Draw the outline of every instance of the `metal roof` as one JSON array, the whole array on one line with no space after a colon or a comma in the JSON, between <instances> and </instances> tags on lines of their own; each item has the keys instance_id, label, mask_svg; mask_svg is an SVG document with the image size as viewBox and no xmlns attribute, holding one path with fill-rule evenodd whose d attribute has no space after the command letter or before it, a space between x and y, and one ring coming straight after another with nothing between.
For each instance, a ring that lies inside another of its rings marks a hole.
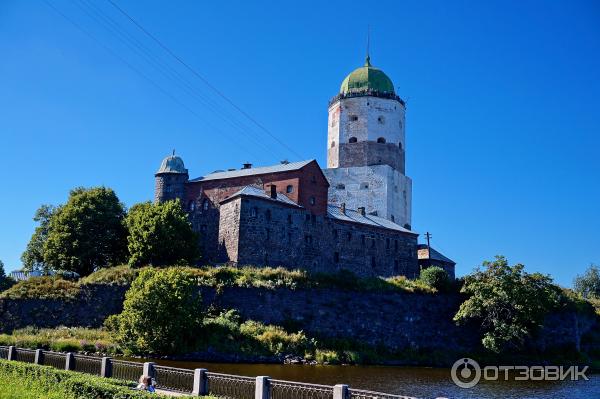
<instances>
[{"instance_id":1,"label":"metal roof","mask_svg":"<svg viewBox=\"0 0 600 399\"><path fill-rule=\"evenodd\" d=\"M228 197L221 202L223 202L238 196L250 196L269 200L279 202L298 207L303 208L285 195L277 192L277 198L275 199L270 197L270 195L267 195L263 189L253 186L245 186L245 187Z\"/></svg>"},{"instance_id":2,"label":"metal roof","mask_svg":"<svg viewBox=\"0 0 600 399\"><path fill-rule=\"evenodd\" d=\"M445 256L433 248L429 252L426 244L418 244L418 259L429 259L441 261L443 262L455 264L455 262Z\"/></svg>"},{"instance_id":3,"label":"metal roof","mask_svg":"<svg viewBox=\"0 0 600 399\"><path fill-rule=\"evenodd\" d=\"M305 166L311 162L316 161L313 159L308 160L270 166L251 168L220 172L214 172L202 177L197 178L190 180L191 182L202 181L225 179L246 176L258 175L265 174L283 172L297 170Z\"/></svg>"},{"instance_id":4,"label":"metal roof","mask_svg":"<svg viewBox=\"0 0 600 399\"><path fill-rule=\"evenodd\" d=\"M418 235L417 233L405 228L389 220L384 218L372 215L361 215L357 210L346 209L345 213L343 213L338 205L328 204L328 217L338 220L363 224L383 228L389 229L411 234Z\"/></svg>"}]
</instances>

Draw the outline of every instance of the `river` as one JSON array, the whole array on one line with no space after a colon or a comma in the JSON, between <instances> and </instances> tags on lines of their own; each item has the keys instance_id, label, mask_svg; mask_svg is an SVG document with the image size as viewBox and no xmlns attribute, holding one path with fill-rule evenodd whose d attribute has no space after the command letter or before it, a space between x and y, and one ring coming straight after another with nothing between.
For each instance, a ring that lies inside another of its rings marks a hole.
<instances>
[{"instance_id":1,"label":"river","mask_svg":"<svg viewBox=\"0 0 600 399\"><path fill-rule=\"evenodd\" d=\"M600 374L587 373L588 380L552 382L512 381L482 381L473 388L467 389L460 388L453 384L450 375L450 369L417 367L363 366L324 366L264 364L239 364L152 360L159 364L167 366L192 369L197 368L205 368L213 372L250 376L266 375L276 379L333 385L340 383L349 384L351 387L422 398L430 398L443 397L455 399L572 399L593 399L600 398Z\"/></svg>"}]
</instances>

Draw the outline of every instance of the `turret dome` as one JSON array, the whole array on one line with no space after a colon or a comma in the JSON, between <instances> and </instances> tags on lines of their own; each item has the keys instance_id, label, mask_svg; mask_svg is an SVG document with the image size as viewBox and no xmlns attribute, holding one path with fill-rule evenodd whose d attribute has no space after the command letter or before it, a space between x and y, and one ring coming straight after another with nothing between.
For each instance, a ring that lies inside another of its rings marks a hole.
<instances>
[{"instance_id":1,"label":"turret dome","mask_svg":"<svg viewBox=\"0 0 600 399\"><path fill-rule=\"evenodd\" d=\"M366 93L373 92L389 94L395 94L394 86L390 78L381 70L372 66L370 62L370 57L367 55L365 65L356 69L347 76L343 81L340 88L340 94L345 95L356 93Z\"/></svg>"},{"instance_id":2,"label":"turret dome","mask_svg":"<svg viewBox=\"0 0 600 399\"><path fill-rule=\"evenodd\" d=\"M157 170L157 174L164 173L170 173L187 174L188 172L184 165L183 159L175 155L173 150L173 154L168 156L164 158L158 171Z\"/></svg>"}]
</instances>

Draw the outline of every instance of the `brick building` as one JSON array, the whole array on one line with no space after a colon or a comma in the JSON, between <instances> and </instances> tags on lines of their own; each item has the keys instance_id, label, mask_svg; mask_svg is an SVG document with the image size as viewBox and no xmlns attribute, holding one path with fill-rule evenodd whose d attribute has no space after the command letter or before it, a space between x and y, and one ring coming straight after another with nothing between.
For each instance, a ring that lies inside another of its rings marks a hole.
<instances>
[{"instance_id":1,"label":"brick building","mask_svg":"<svg viewBox=\"0 0 600 399\"><path fill-rule=\"evenodd\" d=\"M321 169L316 160L311 160L260 167L244 164L242 168L215 172L191 180L182 159L174 154L164 159L155 177L155 202L180 199L188 213L194 230L199 233L204 262L219 264L281 266L319 272L347 269L359 275L403 275L413 278L419 274L417 233L411 231L411 208L412 182L405 174L404 102L396 95L391 80L379 69L372 67L368 56L365 65L349 74L343 82L339 94L331 100L329 108L327 169Z\"/></svg>"}]
</instances>

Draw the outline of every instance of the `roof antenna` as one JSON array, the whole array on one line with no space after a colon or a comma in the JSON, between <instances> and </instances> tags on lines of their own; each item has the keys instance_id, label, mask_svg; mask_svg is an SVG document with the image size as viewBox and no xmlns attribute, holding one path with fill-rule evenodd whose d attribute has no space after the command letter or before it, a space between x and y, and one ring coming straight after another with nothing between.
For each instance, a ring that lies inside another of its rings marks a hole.
<instances>
[{"instance_id":1,"label":"roof antenna","mask_svg":"<svg viewBox=\"0 0 600 399\"><path fill-rule=\"evenodd\" d=\"M371 66L370 61L370 57L369 53L370 51L370 24L368 24L367 40L366 53L366 58L365 65L366 67L370 67Z\"/></svg>"}]
</instances>

